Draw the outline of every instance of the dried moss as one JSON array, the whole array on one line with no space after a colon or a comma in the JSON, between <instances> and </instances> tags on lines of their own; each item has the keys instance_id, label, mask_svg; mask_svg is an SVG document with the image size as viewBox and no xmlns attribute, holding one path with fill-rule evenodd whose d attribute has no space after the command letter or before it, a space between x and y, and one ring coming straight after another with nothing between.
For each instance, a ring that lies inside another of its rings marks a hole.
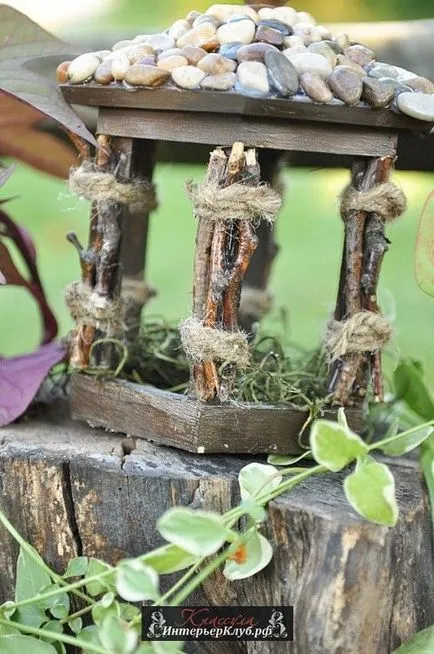
<instances>
[{"instance_id":1,"label":"dried moss","mask_svg":"<svg viewBox=\"0 0 434 654\"><path fill-rule=\"evenodd\" d=\"M252 359L251 365L244 371L238 374L232 398L234 402L266 403L276 405L282 404L314 410L316 406L322 405L326 396L326 385L327 367L324 352L320 349L305 351L285 343L280 338L259 333L251 343ZM120 373L122 377L141 384L151 384L162 389L182 393L187 392L190 376L189 363L182 348L178 329L163 318L151 317L143 322L140 336L134 348L130 350L127 361Z\"/></svg>"}]
</instances>

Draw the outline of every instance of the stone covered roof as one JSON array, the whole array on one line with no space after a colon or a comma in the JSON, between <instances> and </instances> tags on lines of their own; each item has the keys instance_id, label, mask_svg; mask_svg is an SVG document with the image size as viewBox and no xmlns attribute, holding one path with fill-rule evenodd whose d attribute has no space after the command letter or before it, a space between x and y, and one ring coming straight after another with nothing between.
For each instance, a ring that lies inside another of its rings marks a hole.
<instances>
[{"instance_id":1,"label":"stone covered roof","mask_svg":"<svg viewBox=\"0 0 434 654\"><path fill-rule=\"evenodd\" d=\"M57 68L58 82L74 85L113 86L127 89L168 87L191 90L236 93L255 98L286 98L296 101L370 107L376 109L387 108L423 121L434 122L434 83L410 71L376 60L374 51L352 40L347 34L332 34L324 25L319 25L311 15L288 6L256 9L246 5L214 4L204 13L192 10L185 18L176 21L164 32L156 34L141 34L113 45L113 49L83 54L71 62L65 62Z\"/></svg>"}]
</instances>

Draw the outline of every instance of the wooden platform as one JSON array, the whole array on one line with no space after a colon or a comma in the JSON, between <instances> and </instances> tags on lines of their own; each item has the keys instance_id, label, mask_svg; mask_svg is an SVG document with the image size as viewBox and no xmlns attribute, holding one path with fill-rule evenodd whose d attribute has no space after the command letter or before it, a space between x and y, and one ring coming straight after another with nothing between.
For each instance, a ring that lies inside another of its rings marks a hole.
<instances>
[{"instance_id":1,"label":"wooden platform","mask_svg":"<svg viewBox=\"0 0 434 654\"><path fill-rule=\"evenodd\" d=\"M191 605L295 605L295 643L254 643L254 654L390 654L406 639L434 622L434 568L430 514L425 490L416 461L401 457L390 460L395 480L401 519L393 530L364 521L348 505L341 485L346 472L316 476L270 504L268 517L261 529L272 545L274 554L271 564L255 578L230 583L219 571L188 600ZM0 507L16 527L58 573L63 573L70 558L79 555L95 556L113 564L123 558L141 555L163 543L155 528L156 519L169 507L180 504L225 512L239 501L237 474L253 457L197 456L114 434L99 434L83 424L70 422L67 407L60 406L35 418L0 430ZM13 598L14 572L18 551L15 543L0 527L0 602ZM252 654L252 644L240 642L188 643L187 654ZM174 577L161 576L162 592L175 582Z\"/></svg>"},{"instance_id":2,"label":"wooden platform","mask_svg":"<svg viewBox=\"0 0 434 654\"><path fill-rule=\"evenodd\" d=\"M91 425L149 440L162 445L171 446L195 453L235 453L239 454L274 453L296 454L301 452L298 435L308 417L308 412L262 404L207 404L197 402L185 396L120 380L99 380L84 374L78 373L72 376L72 417L86 421ZM355 431L360 431L362 424L362 410L348 410L348 421ZM336 411L327 410L323 416L332 419L336 418Z\"/></svg>"}]
</instances>

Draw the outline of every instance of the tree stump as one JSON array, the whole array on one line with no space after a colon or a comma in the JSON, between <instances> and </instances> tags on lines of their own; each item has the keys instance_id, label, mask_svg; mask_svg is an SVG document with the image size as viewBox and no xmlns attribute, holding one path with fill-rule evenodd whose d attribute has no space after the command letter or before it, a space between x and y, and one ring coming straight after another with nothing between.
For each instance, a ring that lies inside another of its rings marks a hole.
<instances>
[{"instance_id":1,"label":"tree stump","mask_svg":"<svg viewBox=\"0 0 434 654\"><path fill-rule=\"evenodd\" d=\"M246 581L229 582L219 573L189 600L192 604L243 605L295 605L295 643L189 643L186 652L281 654L388 654L414 633L434 622L434 569L430 515L418 465L411 458L392 462L401 517L396 528L389 529L368 523L355 514L346 501L342 489L342 474L328 474L313 478L286 495L272 502L264 529L274 548L273 561L262 573ZM98 557L113 563L124 557L136 556L163 542L153 525L160 514L175 503L224 511L238 501L237 471L253 457L198 456L113 434L103 434L69 420L67 407L59 405L39 416L1 430L0 453L0 507L20 532L58 572L63 571L69 558L81 554ZM5 532L0 530L0 601L12 598L17 547ZM163 585L171 583L169 578L163 577Z\"/></svg>"}]
</instances>

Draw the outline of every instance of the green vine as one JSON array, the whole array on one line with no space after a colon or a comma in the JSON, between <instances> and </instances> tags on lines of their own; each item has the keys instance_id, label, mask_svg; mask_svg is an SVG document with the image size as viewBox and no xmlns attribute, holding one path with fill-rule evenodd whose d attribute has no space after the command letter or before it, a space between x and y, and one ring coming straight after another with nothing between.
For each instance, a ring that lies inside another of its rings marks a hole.
<instances>
[{"instance_id":1,"label":"green vine","mask_svg":"<svg viewBox=\"0 0 434 654\"><path fill-rule=\"evenodd\" d=\"M253 462L241 469L238 478L241 497L240 504L223 514L179 506L169 509L157 520L157 528L168 544L136 558L122 561L115 567L93 558L79 557L70 561L63 576L54 572L22 537L1 512L0 521L20 546L15 599L0 606L0 652L4 644L8 653L21 654L24 647L30 646L39 654L64 654L66 645L94 654L144 654L148 652L174 652L173 643L141 641L141 615L134 602L149 602L153 605L181 605L207 579L222 566L226 578L232 581L254 575L266 567L272 558L272 547L260 532L269 502L315 475L339 471L354 463L356 468L344 479L344 488L348 501L360 515L377 523L392 527L398 519L398 508L395 497L393 476L388 467L371 456L375 450L394 455L406 453L426 441L433 432L434 419L400 433L390 433L382 440L368 444L350 430L347 424L344 411L340 410L338 423L320 419L313 423L310 436L310 449L298 457L269 455L267 464ZM179 572L179 578L165 594L159 592L159 576ZM244 530L237 529L240 518L246 518ZM82 616L92 621L83 627ZM308 465L308 458L314 458L314 465ZM176 651L182 652L182 644L178 643Z\"/></svg>"}]
</instances>

